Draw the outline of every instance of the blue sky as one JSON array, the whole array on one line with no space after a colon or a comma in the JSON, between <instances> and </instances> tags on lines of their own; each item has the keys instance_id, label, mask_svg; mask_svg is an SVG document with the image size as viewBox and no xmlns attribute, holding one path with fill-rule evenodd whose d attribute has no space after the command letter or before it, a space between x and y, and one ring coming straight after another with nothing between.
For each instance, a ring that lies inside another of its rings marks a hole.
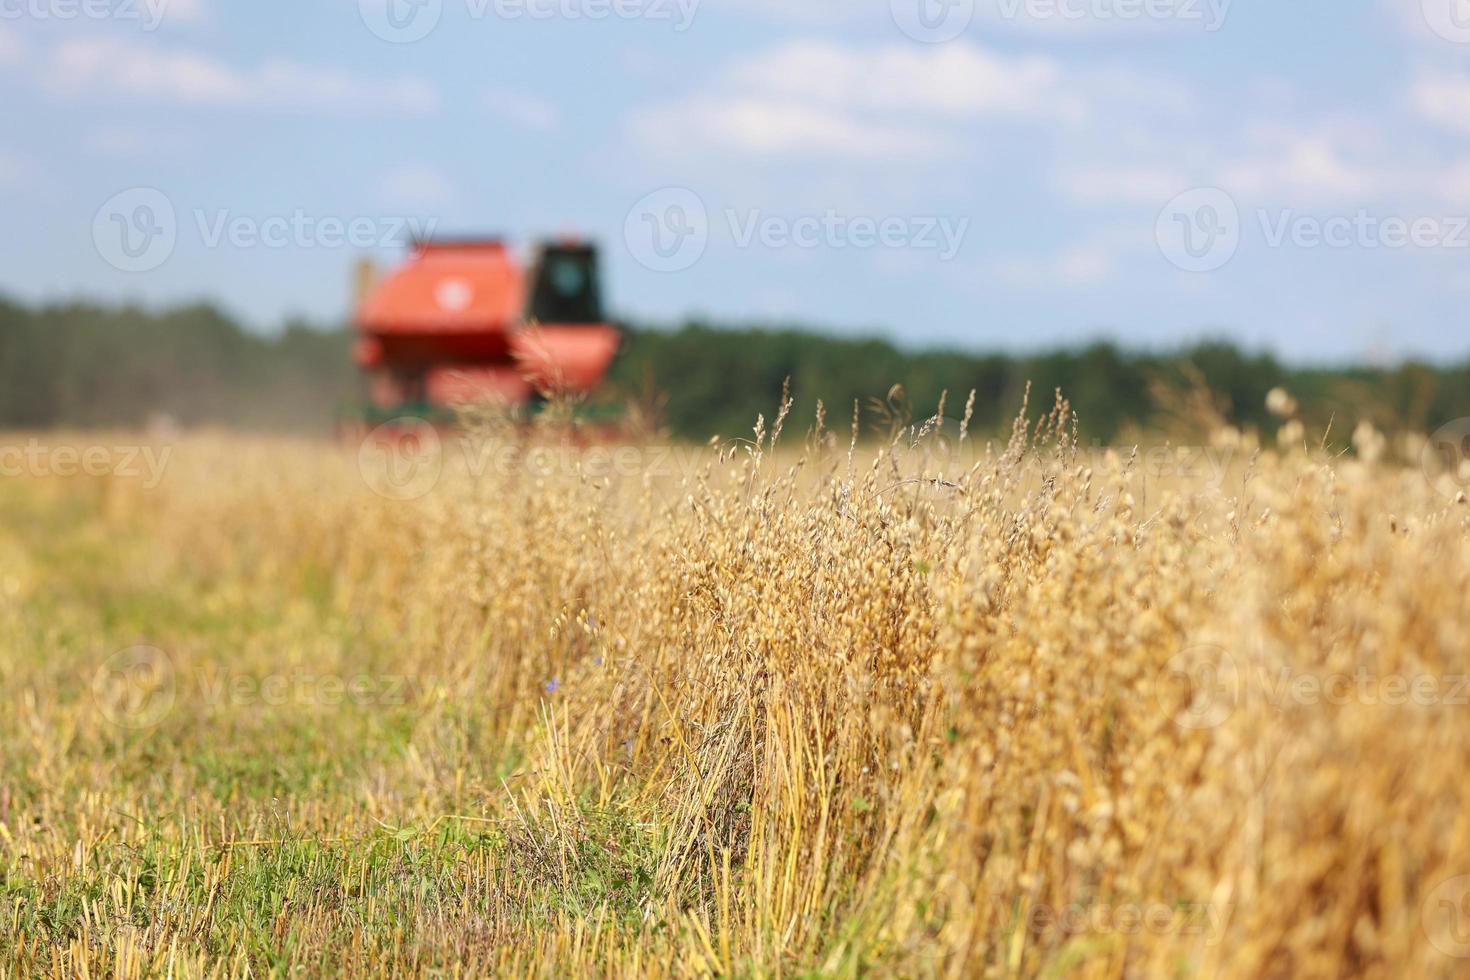
<instances>
[{"instance_id":1,"label":"blue sky","mask_svg":"<svg viewBox=\"0 0 1470 980\"><path fill-rule=\"evenodd\" d=\"M1108 337L1132 346L1164 347L1221 335L1304 362L1470 355L1470 1L1458 0L358 0L0 0L0 199L10 220L0 243L0 291L29 301L81 296L162 304L207 298L265 331L293 313L330 321L347 314L351 264L364 253L392 261L409 229L502 233L517 242L574 231L603 242L611 307L631 319L793 320L847 333L883 333L906 344L1025 350Z\"/></svg>"}]
</instances>

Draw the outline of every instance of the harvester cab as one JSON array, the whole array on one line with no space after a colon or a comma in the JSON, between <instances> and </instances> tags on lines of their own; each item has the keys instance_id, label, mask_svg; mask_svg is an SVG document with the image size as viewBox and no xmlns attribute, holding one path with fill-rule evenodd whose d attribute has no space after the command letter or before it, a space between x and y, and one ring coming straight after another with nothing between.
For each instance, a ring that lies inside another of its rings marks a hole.
<instances>
[{"instance_id":1,"label":"harvester cab","mask_svg":"<svg viewBox=\"0 0 1470 980\"><path fill-rule=\"evenodd\" d=\"M532 323L595 324L604 322L599 279L596 247L590 244L562 243L540 245L532 267L530 296L527 308L527 319Z\"/></svg>"},{"instance_id":2,"label":"harvester cab","mask_svg":"<svg viewBox=\"0 0 1470 980\"><path fill-rule=\"evenodd\" d=\"M458 405L492 403L512 408L531 407L551 392L582 396L600 386L618 350L621 334L607 319L602 305L596 246L576 240L545 243L536 248L528 274L508 247L498 239L439 240L415 242L407 261L380 278L368 265L359 269L357 321L359 336L356 359L368 378L371 421L410 416L448 421Z\"/></svg>"}]
</instances>

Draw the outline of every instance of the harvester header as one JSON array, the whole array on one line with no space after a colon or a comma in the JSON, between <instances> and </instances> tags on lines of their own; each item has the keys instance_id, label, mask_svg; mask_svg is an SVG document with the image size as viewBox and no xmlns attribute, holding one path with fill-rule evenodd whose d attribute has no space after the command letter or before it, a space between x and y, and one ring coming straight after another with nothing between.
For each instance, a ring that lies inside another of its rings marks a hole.
<instances>
[{"instance_id":1,"label":"harvester header","mask_svg":"<svg viewBox=\"0 0 1470 980\"><path fill-rule=\"evenodd\" d=\"M369 397L375 413L443 412L456 405L490 402L520 407L549 391L582 394L601 384L619 347L620 334L603 313L595 245L573 239L538 245L528 274L504 242L494 238L414 241L407 260L382 278L363 272L359 280L357 360L369 379Z\"/></svg>"}]
</instances>

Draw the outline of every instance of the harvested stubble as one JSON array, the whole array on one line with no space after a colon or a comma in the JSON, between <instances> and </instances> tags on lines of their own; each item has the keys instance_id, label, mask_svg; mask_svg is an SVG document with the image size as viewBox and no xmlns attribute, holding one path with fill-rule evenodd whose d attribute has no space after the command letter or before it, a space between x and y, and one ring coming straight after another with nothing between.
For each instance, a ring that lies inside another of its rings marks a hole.
<instances>
[{"instance_id":1,"label":"harvested stubble","mask_svg":"<svg viewBox=\"0 0 1470 980\"><path fill-rule=\"evenodd\" d=\"M0 688L9 707L0 718L1 972L18 976L500 975L1406 977L1465 976L1470 956L1470 709L1456 679L1470 672L1468 508L1437 494L1418 470L1298 448L1249 452L1228 432L1229 468L1158 476L1127 453L1083 451L1062 404L994 449L908 430L879 450L818 433L778 450L772 434L633 474L587 465L598 450L562 449L529 466L524 432L479 473L454 454L431 494L401 503L370 492L353 455L308 444L214 436L184 439L156 490L120 478L11 480L0 486ZM163 659L119 688L108 656L142 642ZM1433 682L1434 697L1389 695L1394 679ZM692 457L639 451L644 464Z\"/></svg>"}]
</instances>

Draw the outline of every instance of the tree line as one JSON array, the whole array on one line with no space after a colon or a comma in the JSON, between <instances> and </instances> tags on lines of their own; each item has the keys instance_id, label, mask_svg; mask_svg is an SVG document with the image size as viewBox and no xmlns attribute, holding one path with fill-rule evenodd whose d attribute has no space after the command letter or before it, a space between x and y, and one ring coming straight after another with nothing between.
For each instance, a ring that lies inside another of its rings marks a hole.
<instances>
[{"instance_id":1,"label":"tree line","mask_svg":"<svg viewBox=\"0 0 1470 980\"><path fill-rule=\"evenodd\" d=\"M802 424L822 400L830 429L846 429L856 401L869 421L927 417L945 398L945 415L959 418L971 389L975 392L973 428L978 432L1001 432L1016 414L1029 381L1033 408L1047 408L1058 387L1072 403L1085 438L1108 441L1199 426L1208 417L1266 429L1265 394L1277 385L1292 391L1310 424L1335 425L1341 438L1365 416L1384 429L1431 431L1445 421L1470 415L1470 362L1451 365L1408 362L1393 366L1299 367L1223 342L1201 343L1168 352L1129 351L1109 343L1030 354L979 353L961 350L908 350L882 339L836 337L800 327L734 326L695 321L671 329L631 325L603 398L634 403L677 437L696 439L748 435L758 414L771 418L788 378ZM351 330L291 322L272 336L252 332L212 306L200 304L159 311L76 302L30 307L0 299L0 428L137 427L165 417L182 426L221 425L260 431L326 433L363 403L361 380L353 362Z\"/></svg>"}]
</instances>

